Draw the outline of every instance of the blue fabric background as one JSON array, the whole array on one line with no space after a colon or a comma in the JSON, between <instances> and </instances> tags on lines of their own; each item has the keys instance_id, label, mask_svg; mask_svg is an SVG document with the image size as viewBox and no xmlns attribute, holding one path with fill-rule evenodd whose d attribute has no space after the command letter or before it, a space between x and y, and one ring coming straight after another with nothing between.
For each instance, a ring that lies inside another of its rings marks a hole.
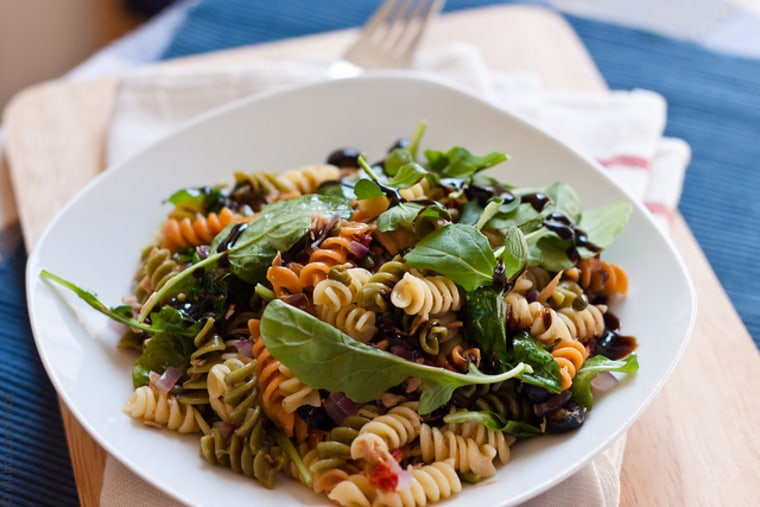
<instances>
[{"instance_id":1,"label":"blue fabric background","mask_svg":"<svg viewBox=\"0 0 760 507\"><path fill-rule=\"evenodd\" d=\"M687 140L693 151L693 160L687 172L680 208L756 343L760 344L760 296L756 290L760 267L753 254L760 245L760 174L755 168L760 157L760 61L719 54L695 45L641 31L571 16L565 16L585 44L611 89L647 88L661 93L670 104L666 134ZM55 394L43 370L33 344L25 304L18 296L24 293L23 271L26 255L21 245L0 262L0 352L2 356L0 382L0 446L3 452L0 467L0 506L77 505L78 501ZM378 4L379 0L330 1L296 0L271 2L267 0L203 0L193 9L163 57L167 58L361 25ZM448 0L446 11L513 1L502 1Z\"/></svg>"}]
</instances>

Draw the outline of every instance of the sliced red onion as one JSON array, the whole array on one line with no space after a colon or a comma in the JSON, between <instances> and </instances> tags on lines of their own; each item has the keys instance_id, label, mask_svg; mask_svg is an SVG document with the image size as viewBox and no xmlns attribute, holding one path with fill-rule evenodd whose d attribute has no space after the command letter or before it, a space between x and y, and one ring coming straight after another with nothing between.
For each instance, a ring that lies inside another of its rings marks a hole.
<instances>
[{"instance_id":1,"label":"sliced red onion","mask_svg":"<svg viewBox=\"0 0 760 507\"><path fill-rule=\"evenodd\" d=\"M595 395L606 392L618 385L619 381L611 372L599 372L591 379L590 384L592 390L592 394Z\"/></svg>"},{"instance_id":2,"label":"sliced red onion","mask_svg":"<svg viewBox=\"0 0 760 507\"><path fill-rule=\"evenodd\" d=\"M308 300L303 293L298 293L296 294L286 295L281 298L284 302L290 305L300 309L307 309L308 304Z\"/></svg>"},{"instance_id":3,"label":"sliced red onion","mask_svg":"<svg viewBox=\"0 0 760 507\"><path fill-rule=\"evenodd\" d=\"M226 442L229 442L233 432L237 429L238 425L236 423L229 421L216 421L213 425L219 432Z\"/></svg>"},{"instance_id":4,"label":"sliced red onion","mask_svg":"<svg viewBox=\"0 0 760 507\"><path fill-rule=\"evenodd\" d=\"M560 394L553 396L543 403L534 404L534 412L537 416L542 417L555 411L565 405L570 398L572 393L567 389Z\"/></svg>"},{"instance_id":5,"label":"sliced red onion","mask_svg":"<svg viewBox=\"0 0 760 507\"><path fill-rule=\"evenodd\" d=\"M159 392L168 393L174 386L181 376L181 372L177 369L173 367L168 367L159 377L155 372L151 371L149 375L152 384Z\"/></svg>"},{"instance_id":6,"label":"sliced red onion","mask_svg":"<svg viewBox=\"0 0 760 507\"><path fill-rule=\"evenodd\" d=\"M352 240L349 245L348 250L351 255L357 259L361 259L366 256L370 249L365 245L359 242Z\"/></svg>"},{"instance_id":7,"label":"sliced red onion","mask_svg":"<svg viewBox=\"0 0 760 507\"><path fill-rule=\"evenodd\" d=\"M242 356L248 358L253 358L252 347L252 343L248 340L242 339L235 342L235 347L238 353Z\"/></svg>"},{"instance_id":8,"label":"sliced red onion","mask_svg":"<svg viewBox=\"0 0 760 507\"><path fill-rule=\"evenodd\" d=\"M327 398L325 398L323 405L327 413L334 422L340 426L347 415L355 414L359 409L361 405L354 402L343 393L341 392L334 392L329 394Z\"/></svg>"},{"instance_id":9,"label":"sliced red onion","mask_svg":"<svg viewBox=\"0 0 760 507\"><path fill-rule=\"evenodd\" d=\"M398 476L398 482L396 486L396 491L404 491L409 489L412 485L412 480L413 476L410 470L401 468L400 465L396 464L398 468L397 474Z\"/></svg>"}]
</instances>

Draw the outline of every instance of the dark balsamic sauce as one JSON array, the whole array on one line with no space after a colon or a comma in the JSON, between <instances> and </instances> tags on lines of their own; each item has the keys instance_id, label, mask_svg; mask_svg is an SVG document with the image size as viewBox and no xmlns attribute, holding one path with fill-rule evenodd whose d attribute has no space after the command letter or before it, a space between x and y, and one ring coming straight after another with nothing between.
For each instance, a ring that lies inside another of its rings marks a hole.
<instances>
[{"instance_id":1,"label":"dark balsamic sauce","mask_svg":"<svg viewBox=\"0 0 760 507\"><path fill-rule=\"evenodd\" d=\"M604 314L605 328L605 333L596 340L593 353L602 355L613 360L621 359L627 356L637 348L637 342L636 337L619 334L620 325L619 318L609 311Z\"/></svg>"}]
</instances>

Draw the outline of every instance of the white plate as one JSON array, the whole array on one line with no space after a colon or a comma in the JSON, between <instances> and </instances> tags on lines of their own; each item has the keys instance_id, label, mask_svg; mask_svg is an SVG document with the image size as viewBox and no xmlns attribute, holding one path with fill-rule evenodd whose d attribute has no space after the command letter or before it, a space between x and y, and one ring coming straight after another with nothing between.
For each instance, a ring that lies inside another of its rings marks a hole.
<instances>
[{"instance_id":1,"label":"white plate","mask_svg":"<svg viewBox=\"0 0 760 507\"><path fill-rule=\"evenodd\" d=\"M115 306L128 291L141 249L148 244L167 209L161 202L179 188L232 181L232 171L282 170L323 161L334 148L349 146L360 148L372 159L381 157L396 138L412 134L421 118L429 122L423 145L444 150L459 144L478 154L502 149L512 157L493 174L514 184L548 184L560 179L574 186L586 208L629 198L591 162L539 130L489 104L450 87L400 72L328 82L252 97L200 118L125 162L103 173L65 207L44 233L28 260L27 280L29 313L38 350L55 388L82 425L111 454L153 485L192 505L231 505L243 502L262 505L328 505L328 501L291 480L280 479L272 491L226 469L206 464L198 455L198 436L183 436L146 427L122 413L122 406L131 392L131 369L135 356L115 348L120 333L106 319L63 290L42 281L38 274L43 267L94 292L106 303ZM631 280L628 299L616 309L625 333L638 337L640 370L598 401L580 431L527 441L515 446L512 459L494 478L467 488L446 505L511 505L525 501L574 473L625 431L658 392L682 353L695 317L695 296L687 272L674 250L641 206L635 205L629 223L604 257L625 267Z\"/></svg>"}]
</instances>

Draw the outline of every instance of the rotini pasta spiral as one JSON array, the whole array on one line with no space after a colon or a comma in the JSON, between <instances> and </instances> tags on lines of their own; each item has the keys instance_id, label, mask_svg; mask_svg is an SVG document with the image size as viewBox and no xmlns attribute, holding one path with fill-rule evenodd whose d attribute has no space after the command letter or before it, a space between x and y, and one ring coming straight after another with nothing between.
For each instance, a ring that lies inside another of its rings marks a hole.
<instances>
[{"instance_id":1,"label":"rotini pasta spiral","mask_svg":"<svg viewBox=\"0 0 760 507\"><path fill-rule=\"evenodd\" d=\"M377 330L376 325L376 315L373 311L360 307L353 303L349 303L336 311L325 305L318 306L317 310L319 318L359 341L366 343L373 337Z\"/></svg>"},{"instance_id":2,"label":"rotini pasta spiral","mask_svg":"<svg viewBox=\"0 0 760 507\"><path fill-rule=\"evenodd\" d=\"M604 314L607 309L606 305L598 305L588 304L585 309L579 311L572 308L563 308L557 311L558 317L562 320L569 331L571 337L586 343L591 337L600 337L605 331L605 327Z\"/></svg>"},{"instance_id":3,"label":"rotini pasta spiral","mask_svg":"<svg viewBox=\"0 0 760 507\"><path fill-rule=\"evenodd\" d=\"M307 425L297 413L288 413L283 406L283 400L291 394L284 390L280 384L292 378L280 370L281 363L271 355L264 344L264 340L259 338L254 341L252 351L255 358L257 383L260 391L260 404L266 415L276 423L288 437L295 437L299 441L305 440L308 435Z\"/></svg>"},{"instance_id":4,"label":"rotini pasta spiral","mask_svg":"<svg viewBox=\"0 0 760 507\"><path fill-rule=\"evenodd\" d=\"M389 506L408 507L423 506L449 497L461 491L461 482L454 468L450 462L444 461L410 469L411 480L408 488L395 491L388 491L376 490L371 486L367 477L363 474L354 474L345 480L336 485L328 496L332 501L342 506L360 506L364 507L377 506Z\"/></svg>"},{"instance_id":5,"label":"rotini pasta spiral","mask_svg":"<svg viewBox=\"0 0 760 507\"><path fill-rule=\"evenodd\" d=\"M361 428L360 433L353 441L351 447L351 459L365 459L372 462L385 458L384 452L401 447L418 437L421 423L421 418L416 409L416 402L407 402L393 408L386 413L375 418Z\"/></svg>"},{"instance_id":6,"label":"rotini pasta spiral","mask_svg":"<svg viewBox=\"0 0 760 507\"><path fill-rule=\"evenodd\" d=\"M407 270L405 265L399 258L395 258L382 264L379 268L362 287L357 294L357 304L362 307L372 309L379 312L385 312L388 308L388 299L394 286L401 278Z\"/></svg>"},{"instance_id":7,"label":"rotini pasta spiral","mask_svg":"<svg viewBox=\"0 0 760 507\"><path fill-rule=\"evenodd\" d=\"M497 453L496 449L487 443L479 444L473 439L465 437L450 430L442 430L436 427L432 427L427 424L422 424L420 428L419 443L423 462L428 463L452 459L454 468L463 473L471 472L485 478L495 475L496 471L493 461Z\"/></svg>"},{"instance_id":8,"label":"rotini pasta spiral","mask_svg":"<svg viewBox=\"0 0 760 507\"><path fill-rule=\"evenodd\" d=\"M256 406L246 411L245 419L240 426L235 429L230 436L226 437L218 427L213 428L201 438L200 455L210 463L229 467L236 472L258 480L261 484L270 489L273 487L276 474L286 466L286 459L279 449L266 444L266 431L265 426L266 418L259 407Z\"/></svg>"},{"instance_id":9,"label":"rotini pasta spiral","mask_svg":"<svg viewBox=\"0 0 760 507\"><path fill-rule=\"evenodd\" d=\"M161 246L173 252L185 248L210 244L214 237L225 227L231 223L246 220L234 214L229 208L225 207L218 213L211 212L204 216L200 216L192 220L186 217L181 219L169 218L165 221L162 230Z\"/></svg>"},{"instance_id":10,"label":"rotini pasta spiral","mask_svg":"<svg viewBox=\"0 0 760 507\"><path fill-rule=\"evenodd\" d=\"M509 461L511 453L510 447L515 441L514 437L501 431L488 429L484 424L477 422L467 422L469 423L449 424L444 425L440 430L444 432L449 431L466 439L472 440L479 446L488 445L496 450L496 456L501 464L505 464Z\"/></svg>"},{"instance_id":11,"label":"rotini pasta spiral","mask_svg":"<svg viewBox=\"0 0 760 507\"><path fill-rule=\"evenodd\" d=\"M312 482L314 491L329 493L340 482L347 479L349 475L360 472L361 468L355 463L351 461L350 450L351 443L359 434L359 430L371 419L358 415L352 415L346 417L339 426L332 429L324 441L317 443L315 447L309 450L304 457L304 463L312 474Z\"/></svg>"},{"instance_id":12,"label":"rotini pasta spiral","mask_svg":"<svg viewBox=\"0 0 760 507\"><path fill-rule=\"evenodd\" d=\"M588 354L584 345L576 340L560 340L552 349L551 353L560 367L560 371L562 382L562 389L565 390L569 389L577 371L583 364Z\"/></svg>"},{"instance_id":13,"label":"rotini pasta spiral","mask_svg":"<svg viewBox=\"0 0 760 507\"><path fill-rule=\"evenodd\" d=\"M125 412L134 418L143 420L146 424L156 425L180 433L196 433L209 427L195 408L191 405L182 404L174 395L159 391L149 386L140 386L134 391L125 404L123 408Z\"/></svg>"},{"instance_id":14,"label":"rotini pasta spiral","mask_svg":"<svg viewBox=\"0 0 760 507\"><path fill-rule=\"evenodd\" d=\"M459 288L449 278L437 275L424 277L411 272L406 272L401 279L394 286L390 295L390 301L395 307L400 308L406 313L412 315L421 315L426 316L460 309L462 301Z\"/></svg>"},{"instance_id":15,"label":"rotini pasta spiral","mask_svg":"<svg viewBox=\"0 0 760 507\"><path fill-rule=\"evenodd\" d=\"M166 248L152 247L143 258L140 269L138 273L138 282L135 289L135 295L139 303L144 303L152 292L160 289L166 282L180 270L182 266L174 259L171 251Z\"/></svg>"}]
</instances>

